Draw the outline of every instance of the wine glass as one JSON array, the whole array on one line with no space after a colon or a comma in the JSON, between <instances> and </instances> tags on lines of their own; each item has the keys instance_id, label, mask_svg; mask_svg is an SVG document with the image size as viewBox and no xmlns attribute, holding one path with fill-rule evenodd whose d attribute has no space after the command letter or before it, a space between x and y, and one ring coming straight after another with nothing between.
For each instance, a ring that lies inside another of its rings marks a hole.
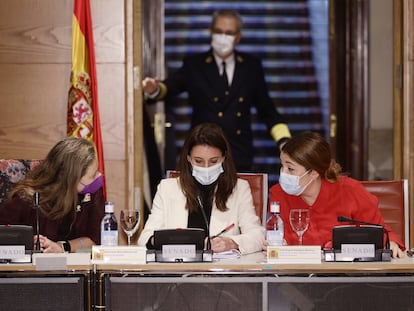
<instances>
[{"instance_id":1,"label":"wine glass","mask_svg":"<svg viewBox=\"0 0 414 311\"><path fill-rule=\"evenodd\" d=\"M140 217L139 212L137 209L124 209L126 210L121 210L120 214L120 218L121 226L128 238L128 244L130 247L131 243L131 239L138 229L139 225L139 221Z\"/></svg>"},{"instance_id":2,"label":"wine glass","mask_svg":"<svg viewBox=\"0 0 414 311\"><path fill-rule=\"evenodd\" d=\"M310 218L308 209L294 209L290 210L290 216L289 218L292 229L295 231L298 236L298 244L302 246L302 237L305 231L308 229Z\"/></svg>"}]
</instances>

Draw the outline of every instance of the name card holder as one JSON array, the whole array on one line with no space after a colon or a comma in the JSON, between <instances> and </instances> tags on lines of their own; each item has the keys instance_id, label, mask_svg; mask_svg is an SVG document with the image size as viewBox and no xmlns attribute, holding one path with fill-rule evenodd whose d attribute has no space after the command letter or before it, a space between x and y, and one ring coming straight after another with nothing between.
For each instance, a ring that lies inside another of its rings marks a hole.
<instances>
[{"instance_id":1,"label":"name card holder","mask_svg":"<svg viewBox=\"0 0 414 311\"><path fill-rule=\"evenodd\" d=\"M63 271L67 270L67 258L68 254L64 253L36 253L32 255L33 260L33 264L35 265L37 271L39 271L63 270Z\"/></svg>"},{"instance_id":2,"label":"name card holder","mask_svg":"<svg viewBox=\"0 0 414 311\"><path fill-rule=\"evenodd\" d=\"M139 246L92 246L92 264L146 264L146 248Z\"/></svg>"},{"instance_id":3,"label":"name card holder","mask_svg":"<svg viewBox=\"0 0 414 311\"><path fill-rule=\"evenodd\" d=\"M290 246L267 246L267 263L288 264L320 264L322 260L321 251L321 246L301 246L294 245Z\"/></svg>"},{"instance_id":4,"label":"name card holder","mask_svg":"<svg viewBox=\"0 0 414 311\"><path fill-rule=\"evenodd\" d=\"M211 250L196 250L196 245L187 244L183 245L177 244L166 244L168 245L163 245L161 250L147 250L147 262L168 262L172 263L195 262L213 262L213 254Z\"/></svg>"},{"instance_id":5,"label":"name card holder","mask_svg":"<svg viewBox=\"0 0 414 311\"><path fill-rule=\"evenodd\" d=\"M340 250L336 249L330 249L324 250L324 261L329 262L356 262L379 261L391 261L391 250L387 249L375 249L375 244L342 244Z\"/></svg>"},{"instance_id":6,"label":"name card holder","mask_svg":"<svg viewBox=\"0 0 414 311\"><path fill-rule=\"evenodd\" d=\"M30 263L31 261L31 251L26 251L24 245L0 245L0 263Z\"/></svg>"}]
</instances>

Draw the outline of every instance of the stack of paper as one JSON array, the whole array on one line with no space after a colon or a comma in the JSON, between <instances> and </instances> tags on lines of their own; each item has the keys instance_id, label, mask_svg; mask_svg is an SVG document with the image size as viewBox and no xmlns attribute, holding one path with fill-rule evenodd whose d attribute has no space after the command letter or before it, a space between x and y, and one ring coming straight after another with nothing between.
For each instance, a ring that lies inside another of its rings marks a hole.
<instances>
[{"instance_id":1,"label":"stack of paper","mask_svg":"<svg viewBox=\"0 0 414 311\"><path fill-rule=\"evenodd\" d=\"M226 252L213 253L213 260L216 259L230 259L239 258L241 254L240 255L240 251L236 249L231 249L233 250L225 251Z\"/></svg>"}]
</instances>

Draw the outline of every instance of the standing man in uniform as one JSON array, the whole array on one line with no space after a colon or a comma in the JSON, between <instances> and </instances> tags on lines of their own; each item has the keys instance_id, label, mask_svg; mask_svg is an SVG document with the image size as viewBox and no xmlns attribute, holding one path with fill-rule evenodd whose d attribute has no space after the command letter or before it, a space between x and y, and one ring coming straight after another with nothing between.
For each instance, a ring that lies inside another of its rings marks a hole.
<instances>
[{"instance_id":1,"label":"standing man in uniform","mask_svg":"<svg viewBox=\"0 0 414 311\"><path fill-rule=\"evenodd\" d=\"M254 152L250 110L252 106L256 107L259 117L266 125L278 146L291 137L290 131L283 118L277 111L269 95L261 62L250 54L238 52L235 48L241 38L242 19L236 11L230 10L218 10L213 15L210 28L211 38L211 49L207 52L195 54L185 58L181 68L162 82L148 77L143 80L142 85L146 98L155 101L174 96L186 91L189 96L189 102L193 109L191 127L204 122L211 122L221 125L231 145L234 158L238 172L249 172L252 168Z\"/></svg>"}]
</instances>

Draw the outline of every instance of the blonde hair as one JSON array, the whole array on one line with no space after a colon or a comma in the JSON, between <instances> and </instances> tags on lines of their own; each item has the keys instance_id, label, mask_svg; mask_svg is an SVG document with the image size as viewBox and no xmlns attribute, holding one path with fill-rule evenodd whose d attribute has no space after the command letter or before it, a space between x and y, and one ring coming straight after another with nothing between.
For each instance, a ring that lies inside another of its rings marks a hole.
<instances>
[{"instance_id":1,"label":"blonde hair","mask_svg":"<svg viewBox=\"0 0 414 311\"><path fill-rule=\"evenodd\" d=\"M26 200L33 200L33 196L35 192L39 192L40 196L40 202L39 206L40 210L47 218L52 220L61 219L71 211L75 209L78 202L78 190L77 188L81 178L86 174L88 168L96 157L95 145L86 139L70 137L58 142L49 152L46 158L36 167L28 173L27 178L17 184L11 193L11 196L17 195Z\"/></svg>"}]
</instances>

